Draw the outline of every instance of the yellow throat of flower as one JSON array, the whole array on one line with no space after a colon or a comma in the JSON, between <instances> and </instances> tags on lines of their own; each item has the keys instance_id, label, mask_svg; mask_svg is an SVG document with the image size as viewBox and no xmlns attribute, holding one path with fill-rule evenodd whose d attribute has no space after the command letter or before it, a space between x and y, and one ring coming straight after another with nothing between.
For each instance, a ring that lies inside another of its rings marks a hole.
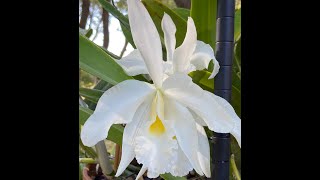
<instances>
[{"instance_id":1,"label":"yellow throat of flower","mask_svg":"<svg viewBox=\"0 0 320 180\"><path fill-rule=\"evenodd\" d=\"M154 135L160 135L164 133L165 132L165 128L162 122L158 116L157 115L156 120L153 124L151 124L149 128L149 132Z\"/></svg>"}]
</instances>

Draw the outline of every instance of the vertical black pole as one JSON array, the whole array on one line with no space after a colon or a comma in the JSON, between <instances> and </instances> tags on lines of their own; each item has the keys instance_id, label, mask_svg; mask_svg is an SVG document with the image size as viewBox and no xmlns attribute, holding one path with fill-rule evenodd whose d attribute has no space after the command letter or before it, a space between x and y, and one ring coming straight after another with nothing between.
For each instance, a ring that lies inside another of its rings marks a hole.
<instances>
[{"instance_id":1,"label":"vertical black pole","mask_svg":"<svg viewBox=\"0 0 320 180\"><path fill-rule=\"evenodd\" d=\"M219 73L215 76L214 83L214 93L230 102L231 98L232 77L231 79L232 71L233 48L234 44L234 24L235 4L235 0L217 0L217 7L216 34L216 57L220 65ZM230 134L218 133L214 133L213 141L212 156L213 165L212 168L212 180L229 180L230 154Z\"/></svg>"}]
</instances>

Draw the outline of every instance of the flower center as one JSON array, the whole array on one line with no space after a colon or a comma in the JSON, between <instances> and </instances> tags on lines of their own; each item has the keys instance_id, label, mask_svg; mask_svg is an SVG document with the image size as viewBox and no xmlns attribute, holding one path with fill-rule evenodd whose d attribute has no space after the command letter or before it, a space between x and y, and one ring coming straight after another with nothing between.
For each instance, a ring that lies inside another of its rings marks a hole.
<instances>
[{"instance_id":1,"label":"flower center","mask_svg":"<svg viewBox=\"0 0 320 180\"><path fill-rule=\"evenodd\" d=\"M156 120L153 124L151 124L149 128L149 132L154 135L160 135L164 133L165 132L165 128L162 122L158 116L157 115Z\"/></svg>"}]
</instances>

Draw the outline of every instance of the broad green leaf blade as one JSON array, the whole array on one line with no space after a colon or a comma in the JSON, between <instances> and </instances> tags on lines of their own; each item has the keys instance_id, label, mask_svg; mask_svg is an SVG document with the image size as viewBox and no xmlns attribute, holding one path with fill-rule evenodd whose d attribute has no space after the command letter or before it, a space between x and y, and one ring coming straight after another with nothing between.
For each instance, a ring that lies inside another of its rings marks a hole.
<instances>
[{"instance_id":1,"label":"broad green leaf blade","mask_svg":"<svg viewBox=\"0 0 320 180\"><path fill-rule=\"evenodd\" d=\"M131 44L134 49L136 49L136 47L134 43L130 28L125 27L121 22L120 25L120 26L123 33L128 42ZM127 17L126 15L125 17Z\"/></svg>"},{"instance_id":2,"label":"broad green leaf blade","mask_svg":"<svg viewBox=\"0 0 320 180\"><path fill-rule=\"evenodd\" d=\"M102 46L99 47L103 50L109 55L113 58L118 60L119 58L120 60L120 57L109 51L105 48Z\"/></svg>"},{"instance_id":3,"label":"broad green leaf blade","mask_svg":"<svg viewBox=\"0 0 320 180\"><path fill-rule=\"evenodd\" d=\"M100 48L88 39L82 35L80 33L79 36L79 52L80 68L91 74L100 78L114 85L120 82L128 79L132 79L130 76L126 75L122 68L117 64L113 58L112 58Z\"/></svg>"},{"instance_id":4,"label":"broad green leaf blade","mask_svg":"<svg viewBox=\"0 0 320 180\"><path fill-rule=\"evenodd\" d=\"M187 21L182 18L182 17L172 10L163 4L159 1L149 0L142 0L142 1L149 13L162 39L163 39L163 32L161 27L161 23L164 12L168 14L172 19L174 23L176 26L177 31L176 32L176 47L180 46L182 43L184 39L186 33Z\"/></svg>"},{"instance_id":5,"label":"broad green leaf blade","mask_svg":"<svg viewBox=\"0 0 320 180\"><path fill-rule=\"evenodd\" d=\"M200 86L201 88L210 92L213 92L214 86L214 80L212 79L207 79L210 77L211 73L207 71L203 70L199 71L194 71L188 74L192 78L193 82Z\"/></svg>"},{"instance_id":6,"label":"broad green leaf blade","mask_svg":"<svg viewBox=\"0 0 320 180\"><path fill-rule=\"evenodd\" d=\"M79 106L79 121L80 125L84 125L85 122L90 116L93 112L93 111L87 108L86 108Z\"/></svg>"},{"instance_id":7,"label":"broad green leaf blade","mask_svg":"<svg viewBox=\"0 0 320 180\"><path fill-rule=\"evenodd\" d=\"M197 36L198 40L200 40L208 44L210 44L213 49L215 49L216 29L217 0L200 0L202 1L196 0L191 0L191 9L190 13L195 23L197 31Z\"/></svg>"},{"instance_id":8,"label":"broad green leaf blade","mask_svg":"<svg viewBox=\"0 0 320 180\"><path fill-rule=\"evenodd\" d=\"M105 91L112 87L112 86L114 86L109 83L103 80L100 80L97 84L93 89L104 91Z\"/></svg>"},{"instance_id":9,"label":"broad green leaf blade","mask_svg":"<svg viewBox=\"0 0 320 180\"><path fill-rule=\"evenodd\" d=\"M162 174L160 175L163 179L168 180L187 180L187 178L183 177L176 177L170 174L171 173L165 173L167 174Z\"/></svg>"},{"instance_id":10,"label":"broad green leaf blade","mask_svg":"<svg viewBox=\"0 0 320 180\"><path fill-rule=\"evenodd\" d=\"M241 117L241 94L240 90L233 85L232 86L231 102L232 107L235 109L235 110L238 116Z\"/></svg>"},{"instance_id":11,"label":"broad green leaf blade","mask_svg":"<svg viewBox=\"0 0 320 180\"><path fill-rule=\"evenodd\" d=\"M115 125L112 125L108 133L108 135L107 139L117 144L121 145L122 143L122 139L124 128L124 127L118 124L113 124ZM85 122L90 116L93 112L93 111L87 108L84 108L79 106L79 121L82 126Z\"/></svg>"},{"instance_id":12,"label":"broad green leaf blade","mask_svg":"<svg viewBox=\"0 0 320 180\"><path fill-rule=\"evenodd\" d=\"M101 5L106 11L110 13L116 18L120 21L120 23L127 27L130 27L128 18L127 18L109 2L105 0L98 0Z\"/></svg>"},{"instance_id":13,"label":"broad green leaf blade","mask_svg":"<svg viewBox=\"0 0 320 180\"><path fill-rule=\"evenodd\" d=\"M135 46L132 37L129 22L128 18L125 16L118 10L112 4L105 0L98 0L103 8L111 14L117 19L119 20L122 30L126 38L131 45L135 48Z\"/></svg>"},{"instance_id":14,"label":"broad green leaf blade","mask_svg":"<svg viewBox=\"0 0 320 180\"><path fill-rule=\"evenodd\" d=\"M188 20L188 17L190 17L190 10L189 9L181 8L173 8L175 9L171 9L186 21Z\"/></svg>"},{"instance_id":15,"label":"broad green leaf blade","mask_svg":"<svg viewBox=\"0 0 320 180\"><path fill-rule=\"evenodd\" d=\"M235 65L238 70L238 72L242 73L241 72L241 35L240 33L238 41L236 42L234 51Z\"/></svg>"},{"instance_id":16,"label":"broad green leaf blade","mask_svg":"<svg viewBox=\"0 0 320 180\"><path fill-rule=\"evenodd\" d=\"M99 99L102 95L105 92L100 90L95 89L81 88L79 88L79 94L84 97L88 100L92 102L97 103Z\"/></svg>"},{"instance_id":17,"label":"broad green leaf blade","mask_svg":"<svg viewBox=\"0 0 320 180\"><path fill-rule=\"evenodd\" d=\"M234 23L235 27L233 28L235 28L234 31L234 37L236 41L239 37L241 33L241 8L239 9L235 12L235 17L234 21L235 25Z\"/></svg>"},{"instance_id":18,"label":"broad green leaf blade","mask_svg":"<svg viewBox=\"0 0 320 180\"><path fill-rule=\"evenodd\" d=\"M118 124L113 124L115 125L112 125L108 133L108 135L107 139L119 145L122 145L122 141L124 128L122 125Z\"/></svg>"}]
</instances>

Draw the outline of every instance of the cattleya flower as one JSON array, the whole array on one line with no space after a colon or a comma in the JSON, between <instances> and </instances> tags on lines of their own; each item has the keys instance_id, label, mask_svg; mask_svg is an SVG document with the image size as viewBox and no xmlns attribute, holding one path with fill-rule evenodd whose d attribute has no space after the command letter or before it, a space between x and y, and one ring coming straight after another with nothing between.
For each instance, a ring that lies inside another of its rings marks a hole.
<instances>
[{"instance_id":1,"label":"cattleya flower","mask_svg":"<svg viewBox=\"0 0 320 180\"><path fill-rule=\"evenodd\" d=\"M195 25L191 17L188 18L187 27L187 33L184 41L181 46L175 49L176 41L175 35L176 31L175 25L171 18L165 13L163 17L161 25L164 33L164 40L166 48L167 54L167 61L162 61L163 65L164 71L166 75L170 75L175 72L179 72L187 74L190 72L197 70L202 70L208 67L208 66L212 58L214 61L214 66L213 71L209 79L213 78L218 72L220 67L218 62L215 58L213 50L210 45L205 43L201 41L197 41L197 34ZM140 74L149 74L148 69L139 49L134 49L130 54L116 62L123 68L128 75L133 76Z\"/></svg>"},{"instance_id":2,"label":"cattleya flower","mask_svg":"<svg viewBox=\"0 0 320 180\"><path fill-rule=\"evenodd\" d=\"M122 65L128 74L138 74L142 73L149 74L154 84L136 80L126 80L114 86L105 92L99 100L95 110L83 126L81 133L82 142L87 146L92 146L105 139L112 124L126 124L123 135L121 161L116 174L117 177L122 173L134 158L143 165L136 179L138 179L148 170L147 176L154 179L161 174L170 173L175 176L185 176L193 169L200 175L210 176L210 150L208 140L203 126L207 126L212 131L223 133L230 133L234 135L240 146L241 126L241 121L230 104L222 98L204 90L193 82L187 73L194 69L205 68L214 57L210 50L204 44L196 40L196 30L192 19L188 18L188 27L186 37L181 46L174 50L175 46L175 41L174 37L175 27L169 15L163 15L162 27L165 33L165 42L168 53L167 62L163 63L162 51L160 38L152 19L143 5L139 0L128 0L128 16L134 42L137 49L127 57L127 62L134 65ZM136 60L130 60L135 54Z\"/></svg>"}]
</instances>

